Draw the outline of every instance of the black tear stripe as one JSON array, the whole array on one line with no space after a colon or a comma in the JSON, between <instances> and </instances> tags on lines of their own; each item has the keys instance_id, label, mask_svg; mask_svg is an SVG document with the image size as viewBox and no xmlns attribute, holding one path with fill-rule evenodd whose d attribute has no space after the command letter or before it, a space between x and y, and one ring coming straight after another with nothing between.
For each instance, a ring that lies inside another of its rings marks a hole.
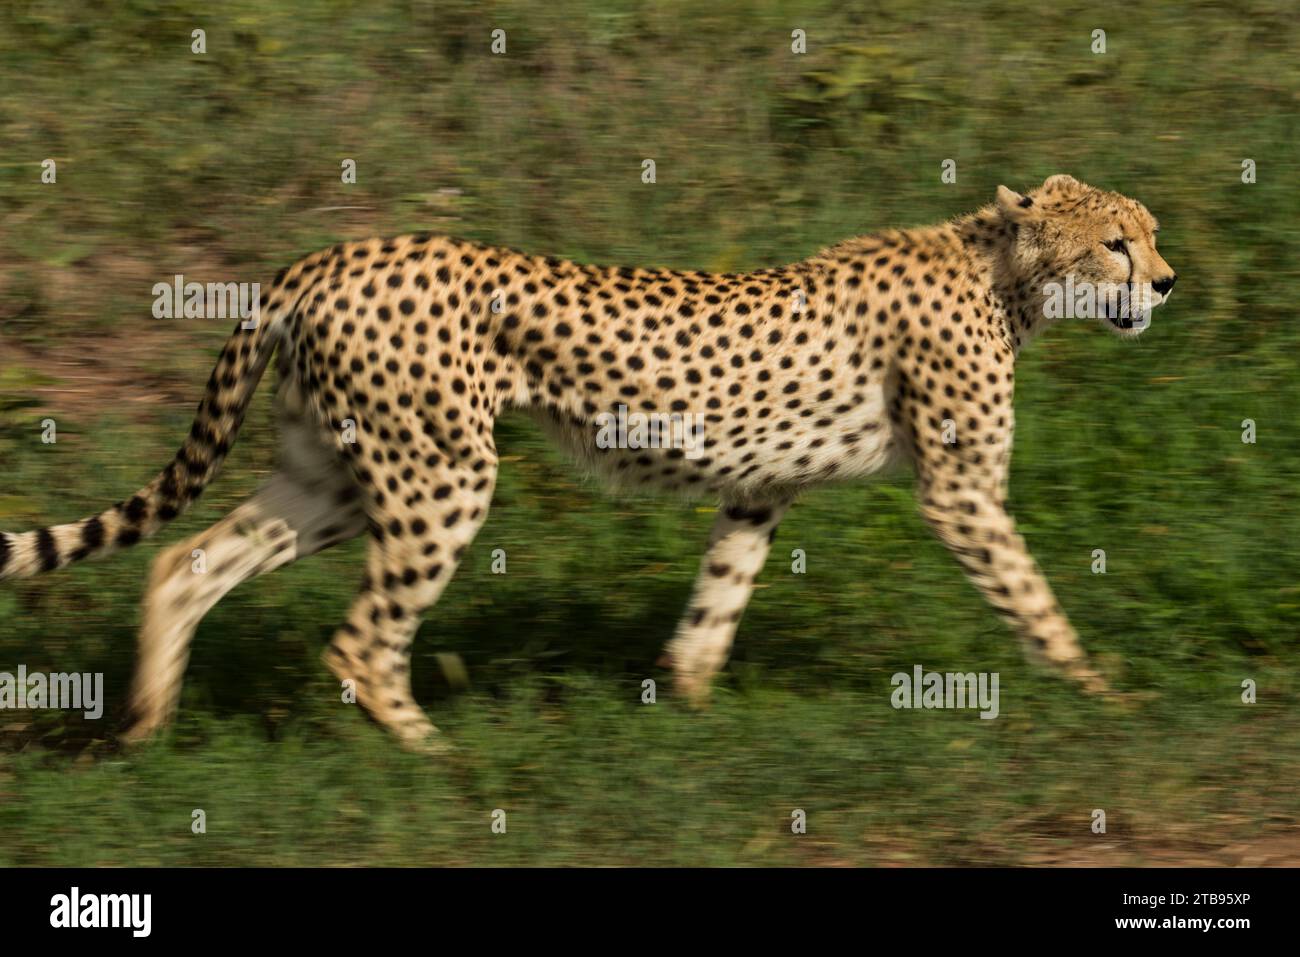
<instances>
[{"instance_id":1,"label":"black tear stripe","mask_svg":"<svg viewBox=\"0 0 1300 957\"><path fill-rule=\"evenodd\" d=\"M38 554L40 558L42 571L50 571L59 567L59 554L57 544L52 533L49 528L43 528L37 534L37 540Z\"/></svg>"},{"instance_id":2,"label":"black tear stripe","mask_svg":"<svg viewBox=\"0 0 1300 957\"><path fill-rule=\"evenodd\" d=\"M11 553L11 547L9 543L7 534L0 532L0 574L3 574L8 564Z\"/></svg>"}]
</instances>

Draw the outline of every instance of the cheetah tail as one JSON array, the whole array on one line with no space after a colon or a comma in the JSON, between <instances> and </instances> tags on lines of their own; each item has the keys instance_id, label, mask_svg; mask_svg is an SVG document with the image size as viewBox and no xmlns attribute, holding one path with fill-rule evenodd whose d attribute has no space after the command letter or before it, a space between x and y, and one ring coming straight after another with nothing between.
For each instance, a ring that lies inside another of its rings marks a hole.
<instances>
[{"instance_id":1,"label":"cheetah tail","mask_svg":"<svg viewBox=\"0 0 1300 957\"><path fill-rule=\"evenodd\" d=\"M190 432L172 461L152 481L129 498L83 520L23 533L0 533L0 580L29 577L89 558L107 555L151 536L191 505L217 474L236 437L252 397L278 341L283 319L292 309L281 305L282 295L273 295L271 304L252 328L237 327L227 342L209 380Z\"/></svg>"}]
</instances>

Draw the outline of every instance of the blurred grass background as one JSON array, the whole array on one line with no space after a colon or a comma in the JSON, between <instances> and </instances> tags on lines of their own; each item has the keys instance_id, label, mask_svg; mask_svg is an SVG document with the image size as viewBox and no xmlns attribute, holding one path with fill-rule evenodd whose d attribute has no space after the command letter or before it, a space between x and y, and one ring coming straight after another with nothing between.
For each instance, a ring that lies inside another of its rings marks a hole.
<instances>
[{"instance_id":1,"label":"blurred grass background","mask_svg":"<svg viewBox=\"0 0 1300 957\"><path fill-rule=\"evenodd\" d=\"M502 474L493 513L416 643L416 695L460 749L444 762L407 756L347 705L318 660L361 575L356 542L236 590L200 628L176 731L143 753L120 753L110 739L130 674L140 595L156 542L104 563L0 588L0 670L104 671L109 713L100 723L49 711L0 713L0 864L749 864L1300 863L1300 690L1296 678L1300 593L1297 418L1300 54L1293 5L1276 0L1168 4L755 2L280 0L88 3L15 1L0 11L0 526L13 531L79 517L135 489L165 462L184 433L228 323L151 319L154 281L263 281L298 256L341 239L425 228L587 261L733 270L792 261L848 235L948 218L1059 171L1141 198L1162 222L1161 251L1180 274L1178 294L1137 344L1076 323L1055 330L1021 357L1011 507L1086 646L1130 698L1104 705L1028 668L1010 635L917 518L909 476L813 493L787 517L708 713L688 713L652 664L685 604L711 519L707 503L614 499L569 467L525 421L501 423ZM924 668L1001 673L1001 717L889 708L890 674ZM221 479L163 541L200 531L249 493L274 465L266 402L258 405ZM460 654L471 686L454 694L436 654ZM661 681L658 704L639 703L645 677ZM808 812L808 834L790 835L792 809ZM807 551L807 575L790 574L791 549ZM508 835L490 833L494 808L508 811ZM45 416L58 422L57 444L38 441ZM490 55L491 30L506 30L507 54ZM1090 833L1092 809L1107 810L1108 833ZM192 809L207 811L207 834L190 834ZM57 161L57 185L39 182L43 159ZM1244 678L1258 682L1258 704L1240 703ZM508 574L489 573L495 548L508 553ZM1108 574L1090 573L1094 548L1106 549ZM807 55L790 53L793 29L807 31ZM657 184L640 182L642 159L657 161ZM1257 161L1258 183L1240 182L1244 158ZM957 161L957 183L939 182L944 159ZM189 52L196 28L206 30L207 55ZM1091 53L1092 30L1106 30L1107 53ZM346 158L357 161L357 183L339 182ZM1257 443L1241 442L1243 419L1256 421Z\"/></svg>"}]
</instances>

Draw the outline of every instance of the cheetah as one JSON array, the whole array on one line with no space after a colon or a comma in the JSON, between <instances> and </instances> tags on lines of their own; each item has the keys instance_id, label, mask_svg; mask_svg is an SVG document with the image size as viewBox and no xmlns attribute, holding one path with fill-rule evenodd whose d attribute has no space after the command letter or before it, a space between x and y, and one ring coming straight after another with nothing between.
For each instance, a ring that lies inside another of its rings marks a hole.
<instances>
[{"instance_id":1,"label":"cheetah","mask_svg":"<svg viewBox=\"0 0 1300 957\"><path fill-rule=\"evenodd\" d=\"M232 447L264 369L277 356L276 420L282 439L278 471L254 495L211 528L159 554L148 581L125 739L146 739L174 718L192 635L203 616L235 585L354 537L369 536L359 592L322 656L335 677L354 680L359 703L406 748L436 752L448 745L411 696L409 661L420 618L436 602L488 512L498 467L493 424L508 409L524 409L585 466L619 486L710 497L720 505L691 599L662 659L684 699L700 705L723 664L782 515L802 490L821 483L855 480L910 462L922 516L1035 659L1093 692L1107 691L1006 509L1015 361L1022 348L1054 321L1043 292L1054 284L1113 284L1127 293L1098 307L1095 318L1116 335L1133 338L1147 326L1132 297L1141 288L1150 307L1168 299L1177 276L1156 250L1157 221L1139 202L1059 174L1023 195L1001 185L992 204L938 226L887 231L842 241L798 263L737 274L587 265L427 234L340 243L279 271L257 324L240 323L222 350L188 436L171 462L136 494L83 521L0 537L0 579L21 578L113 552L154 534L201 496ZM698 415L700 441L692 455L678 443L597 442L598 423L614 414ZM207 574L192 573L193 549L206 552Z\"/></svg>"}]
</instances>

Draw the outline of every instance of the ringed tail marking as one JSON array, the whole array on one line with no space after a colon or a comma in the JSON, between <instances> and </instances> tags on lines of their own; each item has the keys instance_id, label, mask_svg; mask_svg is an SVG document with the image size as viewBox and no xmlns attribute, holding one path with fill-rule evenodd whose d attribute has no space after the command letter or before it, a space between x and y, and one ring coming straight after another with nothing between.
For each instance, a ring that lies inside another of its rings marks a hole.
<instances>
[{"instance_id":1,"label":"ringed tail marking","mask_svg":"<svg viewBox=\"0 0 1300 957\"><path fill-rule=\"evenodd\" d=\"M161 527L184 512L215 477L236 438L250 402L278 342L285 320L324 276L324 269L316 270L334 249L281 270L273 282L268 304L255 328L244 329L242 319L227 341L211 375L189 433L171 462L148 484L128 498L95 515L73 522L22 533L0 533L0 580L26 578L86 559L107 555L154 535Z\"/></svg>"}]
</instances>

